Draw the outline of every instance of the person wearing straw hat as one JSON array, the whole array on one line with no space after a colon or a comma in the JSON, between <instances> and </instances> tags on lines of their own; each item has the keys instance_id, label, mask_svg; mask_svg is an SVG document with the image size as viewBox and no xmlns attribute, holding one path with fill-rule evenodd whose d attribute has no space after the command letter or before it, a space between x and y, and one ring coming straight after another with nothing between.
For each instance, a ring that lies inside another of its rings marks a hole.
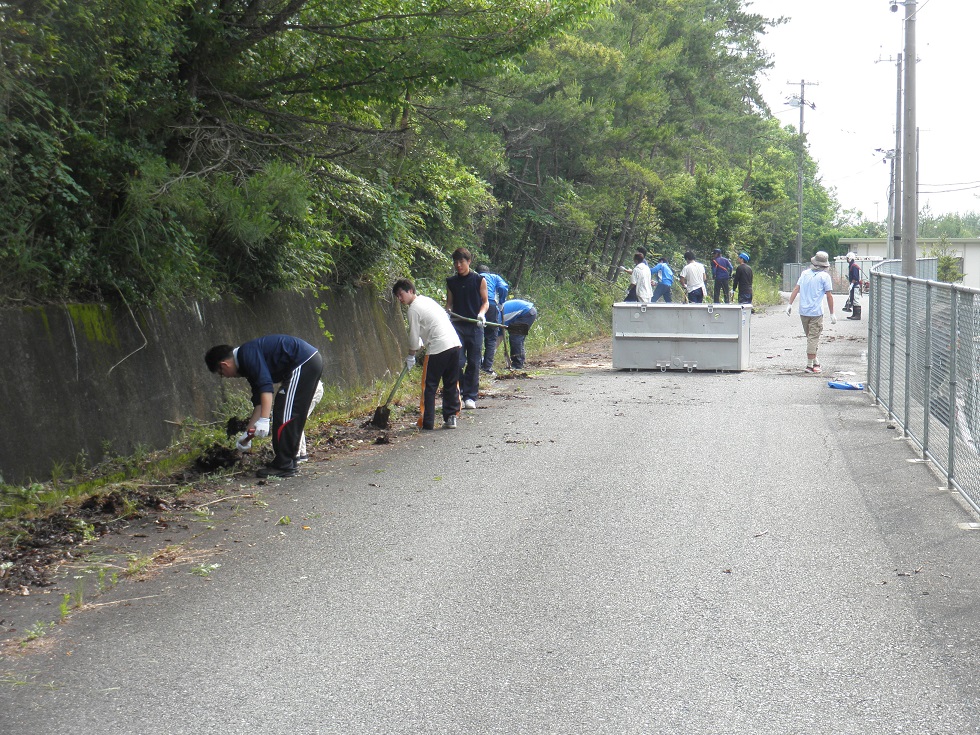
<instances>
[{"instance_id":1,"label":"person wearing straw hat","mask_svg":"<svg viewBox=\"0 0 980 735\"><path fill-rule=\"evenodd\" d=\"M802 273L789 298L789 304L786 309L787 315L791 315L794 301L800 296L799 312L807 342L807 360L806 373L822 373L817 357L818 342L823 329L823 298L827 300L832 324L836 324L837 319L834 313L833 284L828 270L830 265L828 253L819 250L811 259L811 268Z\"/></svg>"}]
</instances>

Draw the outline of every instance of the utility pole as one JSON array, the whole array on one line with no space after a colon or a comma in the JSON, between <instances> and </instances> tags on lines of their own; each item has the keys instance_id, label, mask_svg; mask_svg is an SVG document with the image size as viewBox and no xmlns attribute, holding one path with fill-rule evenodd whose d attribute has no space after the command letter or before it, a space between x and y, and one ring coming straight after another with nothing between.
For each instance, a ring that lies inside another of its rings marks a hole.
<instances>
[{"instance_id":1,"label":"utility pole","mask_svg":"<svg viewBox=\"0 0 980 735\"><path fill-rule=\"evenodd\" d=\"M807 82L801 79L799 83L800 87L799 97L794 97L789 100L790 105L798 105L800 109L798 165L798 184L797 188L798 204L798 221L796 243L796 263L802 263L803 207L803 184L805 144L804 139L804 113L806 105L815 110L815 104L806 102L805 95L805 86L818 86L819 82ZM795 82L787 82L787 84L795 84Z\"/></svg>"},{"instance_id":2,"label":"utility pole","mask_svg":"<svg viewBox=\"0 0 980 735\"><path fill-rule=\"evenodd\" d=\"M906 276L914 276L917 246L917 227L918 223L917 200L916 90L915 81L916 60L915 27L916 0L907 0L901 4L905 7L904 119L903 124L903 183L901 244L902 274Z\"/></svg>"},{"instance_id":3,"label":"utility pole","mask_svg":"<svg viewBox=\"0 0 980 735\"><path fill-rule=\"evenodd\" d=\"M892 252L888 257L901 258L902 244L902 141L903 63L903 55L899 53L896 60L897 72L897 94L895 126L896 141L893 162L893 217L891 223L893 230L889 235L891 239L891 248Z\"/></svg>"},{"instance_id":4,"label":"utility pole","mask_svg":"<svg viewBox=\"0 0 980 735\"><path fill-rule=\"evenodd\" d=\"M891 164L889 183L889 206L886 233L886 259L902 259L902 249L901 234L902 230L901 205L902 193L902 131L903 101L903 57L900 52L896 58L880 58L874 63L885 62L895 62L897 69L895 129L895 147L886 153L886 158Z\"/></svg>"}]
</instances>

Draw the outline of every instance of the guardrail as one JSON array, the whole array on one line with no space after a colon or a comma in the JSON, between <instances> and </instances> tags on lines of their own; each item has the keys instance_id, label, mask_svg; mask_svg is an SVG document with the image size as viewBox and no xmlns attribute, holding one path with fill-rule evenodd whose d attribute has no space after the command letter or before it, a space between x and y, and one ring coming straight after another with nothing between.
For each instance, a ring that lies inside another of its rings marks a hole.
<instances>
[{"instance_id":1,"label":"guardrail","mask_svg":"<svg viewBox=\"0 0 980 735\"><path fill-rule=\"evenodd\" d=\"M923 458L932 462L946 477L948 487L958 490L973 507L980 512L980 290L923 278L900 275L901 261L885 261L871 269L871 279L868 348L868 388L874 398L903 429L903 433L921 449ZM918 274L935 272L935 259L920 259L917 263Z\"/></svg>"}]
</instances>

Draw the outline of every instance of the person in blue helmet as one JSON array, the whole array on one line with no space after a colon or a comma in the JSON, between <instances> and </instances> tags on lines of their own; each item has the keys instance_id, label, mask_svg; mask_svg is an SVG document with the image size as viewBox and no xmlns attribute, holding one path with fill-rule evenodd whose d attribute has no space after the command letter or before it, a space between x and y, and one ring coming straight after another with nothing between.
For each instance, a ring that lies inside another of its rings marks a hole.
<instances>
[{"instance_id":1,"label":"person in blue helmet","mask_svg":"<svg viewBox=\"0 0 980 735\"><path fill-rule=\"evenodd\" d=\"M533 303L520 299L511 299L503 303L502 313L503 322L507 328L511 355L511 368L516 369L523 369L526 360L525 345L526 336L537 317L538 313Z\"/></svg>"},{"instance_id":2,"label":"person in blue helmet","mask_svg":"<svg viewBox=\"0 0 980 735\"><path fill-rule=\"evenodd\" d=\"M737 257L738 265L735 269L732 280L732 291L734 295L737 291L737 303L742 304L751 304L753 297L753 270L748 264L750 260L750 256L744 252L740 252Z\"/></svg>"}]
</instances>

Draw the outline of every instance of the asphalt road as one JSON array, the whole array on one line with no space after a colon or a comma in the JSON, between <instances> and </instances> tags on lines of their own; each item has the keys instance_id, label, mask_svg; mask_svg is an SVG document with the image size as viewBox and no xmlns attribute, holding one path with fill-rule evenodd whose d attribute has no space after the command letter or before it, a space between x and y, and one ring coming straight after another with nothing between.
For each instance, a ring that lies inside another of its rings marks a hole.
<instances>
[{"instance_id":1,"label":"asphalt road","mask_svg":"<svg viewBox=\"0 0 980 735\"><path fill-rule=\"evenodd\" d=\"M863 375L865 322L839 322L821 349L824 376L805 376L800 320L774 311L752 320L753 371L736 374L612 372L609 351L593 346L535 379L498 382L454 432L438 431L317 467L265 494L262 507L246 506L221 521L227 532L207 578L174 568L145 583L120 585L113 603L75 614L28 654L5 655L0 665L0 733L204 734L208 733L451 734L941 734L980 732L977 559L980 535L959 527L975 520L888 424L866 394L828 389L835 370Z\"/></svg>"}]
</instances>

